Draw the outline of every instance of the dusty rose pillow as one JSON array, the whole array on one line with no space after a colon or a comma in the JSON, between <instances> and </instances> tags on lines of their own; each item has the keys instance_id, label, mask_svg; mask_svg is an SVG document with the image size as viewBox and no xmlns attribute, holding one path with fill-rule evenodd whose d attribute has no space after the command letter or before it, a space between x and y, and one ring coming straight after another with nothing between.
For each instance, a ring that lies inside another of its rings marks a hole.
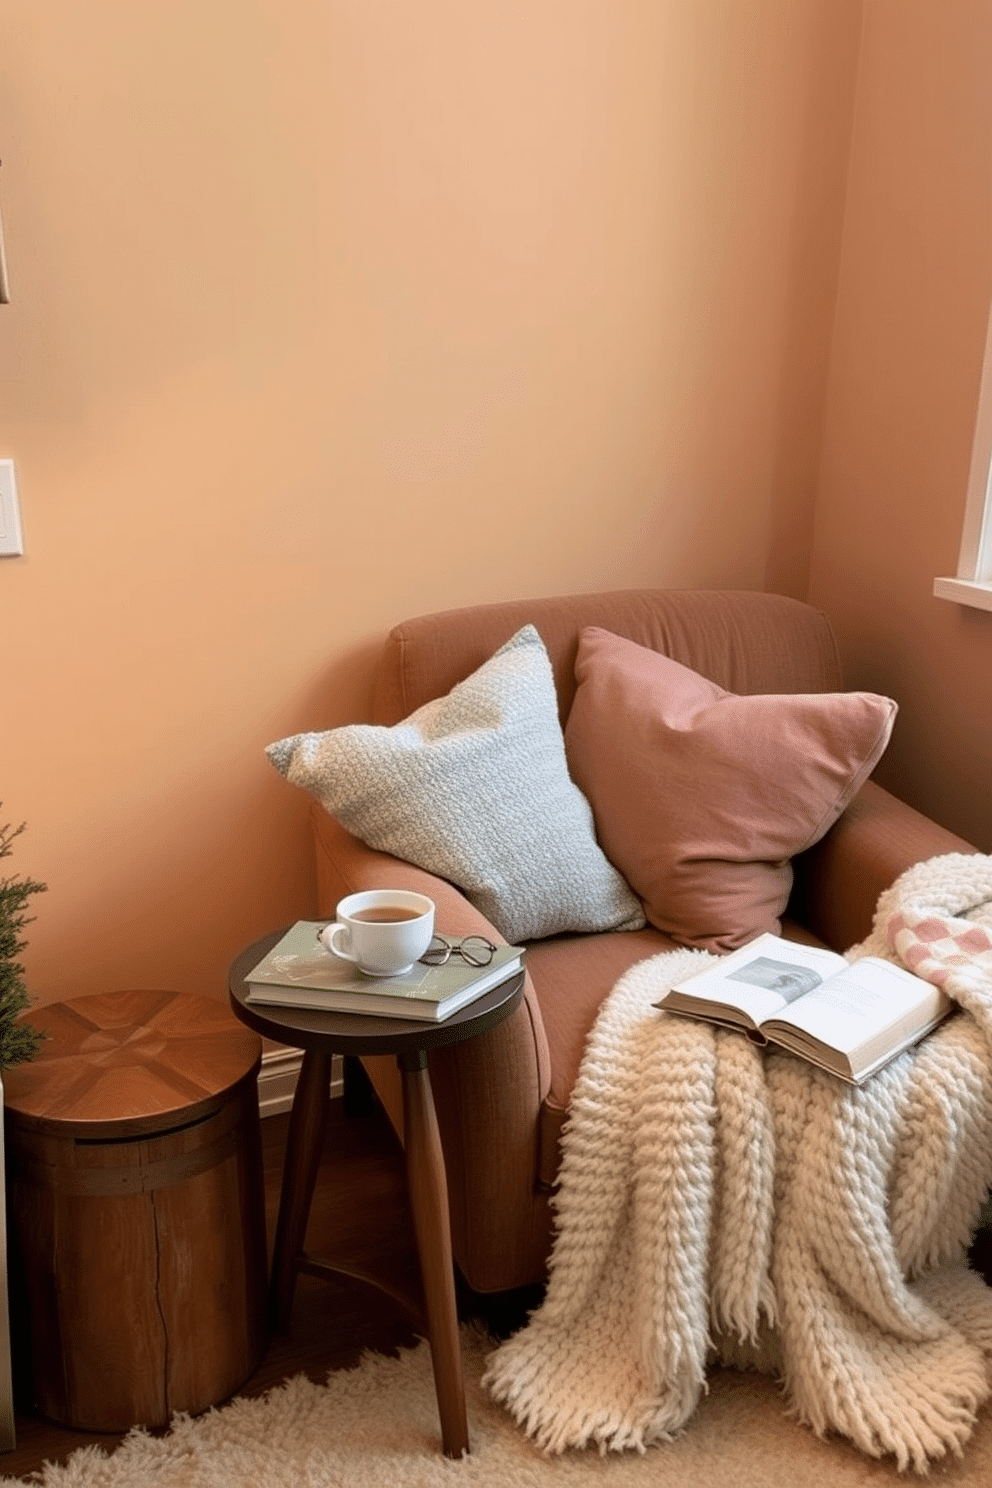
<instances>
[{"instance_id":1,"label":"dusty rose pillow","mask_svg":"<svg viewBox=\"0 0 992 1488\"><path fill-rule=\"evenodd\" d=\"M777 932L792 884L791 858L822 838L873 769L889 740L897 708L893 700L866 692L743 696L730 693L668 657L597 628L581 633L576 664L577 691L565 731L568 762L574 780L592 804L600 847L643 901L647 919L679 943L716 950L735 949L763 931Z\"/></svg>"}]
</instances>

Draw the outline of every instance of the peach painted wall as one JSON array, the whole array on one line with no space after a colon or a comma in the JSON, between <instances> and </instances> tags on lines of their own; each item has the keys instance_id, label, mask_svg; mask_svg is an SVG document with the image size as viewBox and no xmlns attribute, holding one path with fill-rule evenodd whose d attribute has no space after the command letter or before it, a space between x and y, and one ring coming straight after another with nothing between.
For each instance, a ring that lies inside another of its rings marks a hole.
<instances>
[{"instance_id":1,"label":"peach painted wall","mask_svg":"<svg viewBox=\"0 0 992 1488\"><path fill-rule=\"evenodd\" d=\"M819 498L810 597L830 614L840 636L848 684L889 692L902 709L879 779L986 851L992 850L992 615L932 598L933 578L956 572L992 284L992 2L986 0L867 0Z\"/></svg>"},{"instance_id":2,"label":"peach painted wall","mask_svg":"<svg viewBox=\"0 0 992 1488\"><path fill-rule=\"evenodd\" d=\"M17 461L27 554L0 564L3 660L0 819L29 823L11 866L47 880L25 958L31 992L42 1000L115 986L162 985L224 996L228 961L248 939L312 909L306 802L265 763L262 746L285 733L362 716L368 663L388 626L409 615L493 598L656 584L805 590L860 20L861 0L266 0L4 0L0 21L0 181L14 303L0 310L0 453Z\"/></svg>"}]
</instances>

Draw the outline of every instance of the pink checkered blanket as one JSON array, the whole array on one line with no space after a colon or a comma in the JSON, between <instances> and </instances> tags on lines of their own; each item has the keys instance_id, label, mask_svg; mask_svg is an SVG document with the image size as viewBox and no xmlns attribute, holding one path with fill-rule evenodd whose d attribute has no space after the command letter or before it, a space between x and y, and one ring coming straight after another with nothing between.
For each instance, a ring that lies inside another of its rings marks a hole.
<instances>
[{"instance_id":1,"label":"pink checkered blanket","mask_svg":"<svg viewBox=\"0 0 992 1488\"><path fill-rule=\"evenodd\" d=\"M896 958L917 975L941 987L952 984L958 1001L967 1007L971 988L978 989L992 980L992 936L982 925L972 924L955 916L935 914L932 908L923 905L918 907L907 906L893 914L886 928L886 939ZM980 899L974 908L984 907L985 901Z\"/></svg>"}]
</instances>

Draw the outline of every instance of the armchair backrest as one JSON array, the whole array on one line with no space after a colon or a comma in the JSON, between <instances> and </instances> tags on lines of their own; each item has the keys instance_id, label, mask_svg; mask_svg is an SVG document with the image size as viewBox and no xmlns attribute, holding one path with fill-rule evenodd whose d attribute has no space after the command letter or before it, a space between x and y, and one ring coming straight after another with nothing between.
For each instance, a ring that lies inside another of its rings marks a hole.
<instances>
[{"instance_id":1,"label":"armchair backrest","mask_svg":"<svg viewBox=\"0 0 992 1488\"><path fill-rule=\"evenodd\" d=\"M603 593L512 601L446 611L403 622L389 633L379 660L373 698L373 722L393 725L425 702L443 695L490 657L497 648L526 623L533 623L543 638L554 672L562 721L566 719L575 694L574 664L579 634L585 626L598 626L662 653L704 675L727 690L741 694L838 691L843 685L836 643L827 617L813 607L791 598L761 592L721 590L626 590Z\"/></svg>"}]
</instances>

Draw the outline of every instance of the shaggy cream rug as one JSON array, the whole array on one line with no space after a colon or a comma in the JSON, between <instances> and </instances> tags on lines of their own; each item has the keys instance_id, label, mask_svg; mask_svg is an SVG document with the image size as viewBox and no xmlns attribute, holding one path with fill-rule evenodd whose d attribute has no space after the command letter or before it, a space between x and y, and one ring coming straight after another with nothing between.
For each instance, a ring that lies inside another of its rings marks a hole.
<instances>
[{"instance_id":1,"label":"shaggy cream rug","mask_svg":"<svg viewBox=\"0 0 992 1488\"><path fill-rule=\"evenodd\" d=\"M170 1432L157 1438L135 1431L111 1457L92 1447L76 1451L64 1467L47 1466L38 1480L48 1488L323 1488L604 1488L791 1488L797 1483L816 1483L818 1488L854 1488L907 1481L889 1461L870 1460L844 1441L822 1440L784 1414L778 1387L764 1376L719 1369L686 1431L675 1441L638 1454L567 1451L561 1457L545 1458L480 1386L485 1357L493 1344L478 1332L463 1332L471 1455L457 1462L442 1458L429 1354L424 1344L397 1357L367 1354L358 1369L331 1373L324 1387L299 1376L255 1400L240 1399L195 1419L177 1417ZM981 1488L992 1484L992 1415L984 1411L963 1456L934 1464L927 1482ZM0 1488L24 1488L23 1481L2 1477Z\"/></svg>"}]
</instances>

